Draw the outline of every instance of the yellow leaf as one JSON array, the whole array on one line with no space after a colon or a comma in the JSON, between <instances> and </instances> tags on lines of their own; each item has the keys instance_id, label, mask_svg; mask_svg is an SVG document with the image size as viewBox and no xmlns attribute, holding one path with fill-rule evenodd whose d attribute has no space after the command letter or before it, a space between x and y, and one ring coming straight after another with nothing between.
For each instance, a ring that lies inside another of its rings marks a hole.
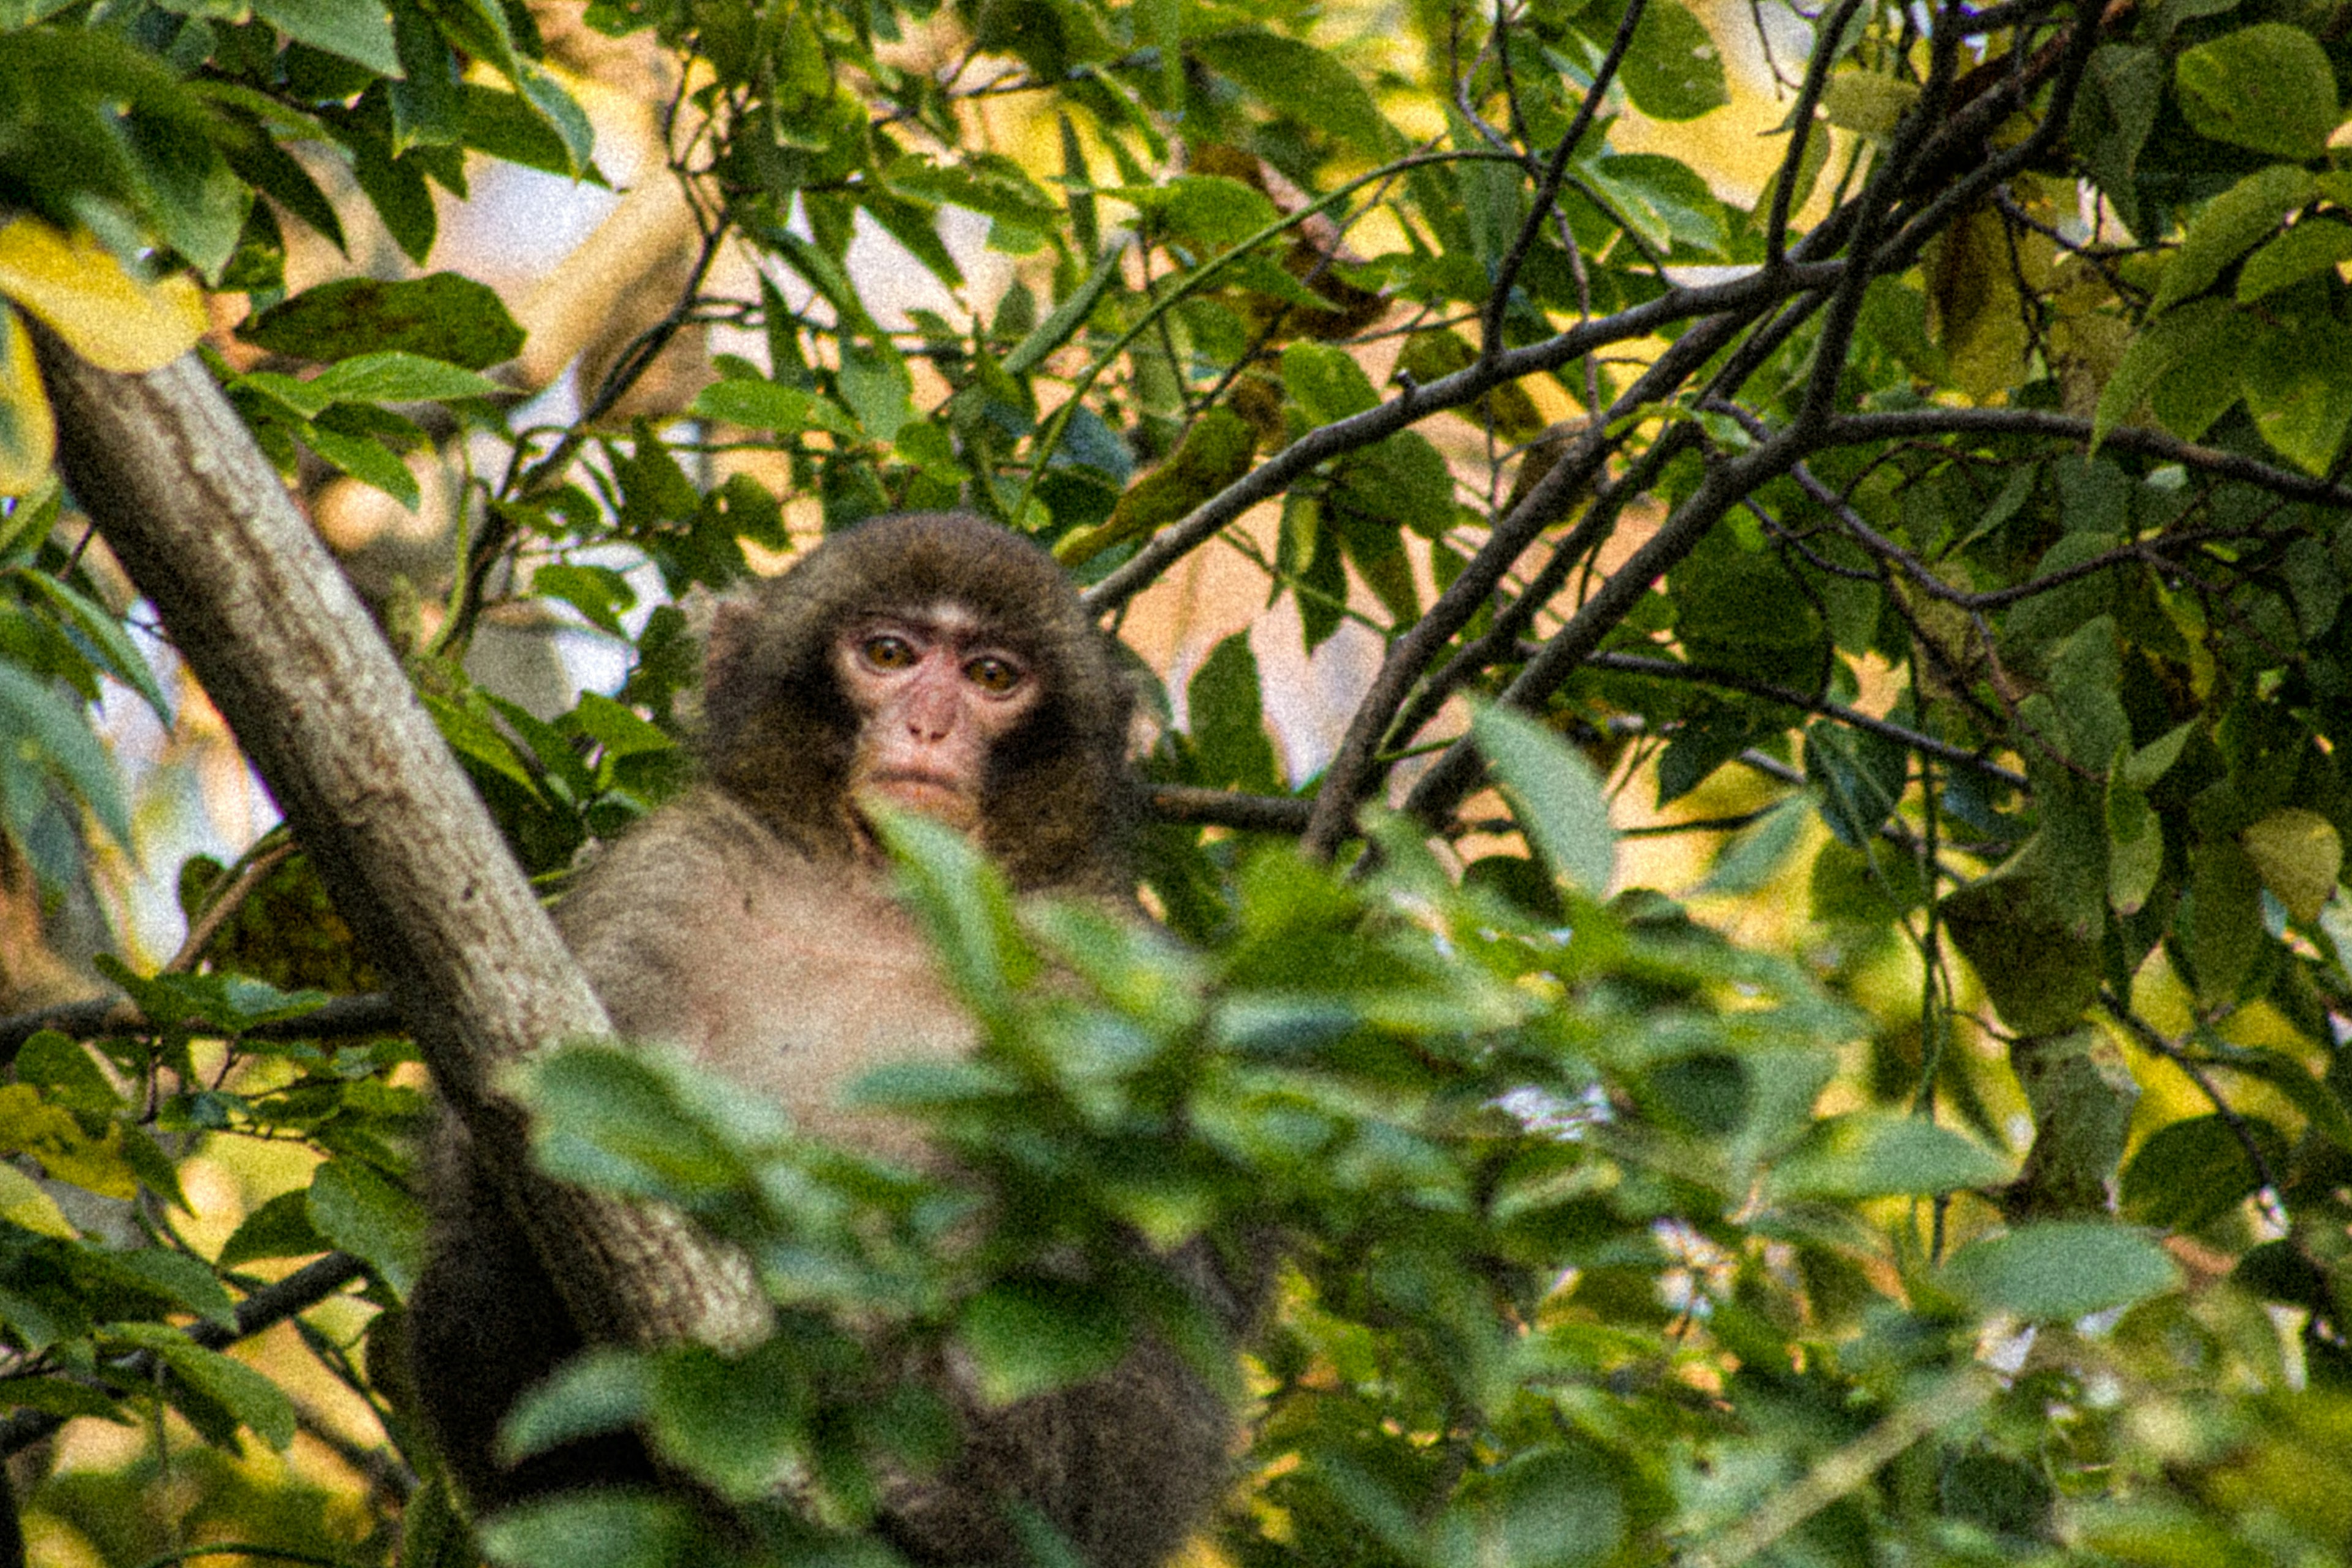
<instances>
[{"instance_id":1,"label":"yellow leaf","mask_svg":"<svg viewBox=\"0 0 2352 1568\"><path fill-rule=\"evenodd\" d=\"M68 234L36 217L20 216L0 226L0 290L56 331L74 352L97 368L116 373L145 373L169 363L194 346L207 324L201 293L190 279L179 275L148 285L128 275L111 254L85 230Z\"/></svg>"},{"instance_id":2,"label":"yellow leaf","mask_svg":"<svg viewBox=\"0 0 2352 1568\"><path fill-rule=\"evenodd\" d=\"M121 1128L110 1125L104 1139L93 1139L82 1132L79 1120L64 1107L45 1101L32 1084L13 1084L0 1089L0 1152L32 1154L50 1176L107 1197L130 1198L137 1194L137 1181L121 1156Z\"/></svg>"},{"instance_id":3,"label":"yellow leaf","mask_svg":"<svg viewBox=\"0 0 2352 1568\"><path fill-rule=\"evenodd\" d=\"M14 1167L0 1163L0 1218L41 1235L67 1240L78 1239L78 1233L38 1184Z\"/></svg>"},{"instance_id":4,"label":"yellow leaf","mask_svg":"<svg viewBox=\"0 0 2352 1568\"><path fill-rule=\"evenodd\" d=\"M0 304L0 495L25 495L46 482L54 453L55 425L28 334L16 313Z\"/></svg>"},{"instance_id":5,"label":"yellow leaf","mask_svg":"<svg viewBox=\"0 0 2352 1568\"><path fill-rule=\"evenodd\" d=\"M2292 919L2305 923L2315 918L2334 889L2343 864L2343 847L2334 825L2319 814L2304 808L2284 808L2271 814L2243 830L2240 839L2265 885L2286 908Z\"/></svg>"}]
</instances>

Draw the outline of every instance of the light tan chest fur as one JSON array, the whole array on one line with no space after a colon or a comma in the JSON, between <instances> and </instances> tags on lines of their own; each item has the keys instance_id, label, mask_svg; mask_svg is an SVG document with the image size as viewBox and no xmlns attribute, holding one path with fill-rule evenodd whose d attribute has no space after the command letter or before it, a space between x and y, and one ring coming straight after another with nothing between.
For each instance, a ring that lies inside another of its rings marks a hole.
<instances>
[{"instance_id":1,"label":"light tan chest fur","mask_svg":"<svg viewBox=\"0 0 2352 1568\"><path fill-rule=\"evenodd\" d=\"M720 798L698 798L654 818L611 851L558 910L559 921L624 1038L678 1046L718 1074L787 1110L801 1130L904 1158L920 1153L919 1141L884 1118L841 1109L842 1091L875 1068L898 1059L964 1055L974 1044L974 1026L940 982L935 960L911 920L887 897L877 873L864 866L811 863Z\"/></svg>"}]
</instances>

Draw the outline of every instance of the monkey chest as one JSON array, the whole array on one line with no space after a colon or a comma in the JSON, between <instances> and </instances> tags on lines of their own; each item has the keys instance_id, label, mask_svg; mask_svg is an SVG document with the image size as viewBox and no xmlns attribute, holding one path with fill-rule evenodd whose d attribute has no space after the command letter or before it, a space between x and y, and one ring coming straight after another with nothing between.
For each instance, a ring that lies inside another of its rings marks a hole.
<instances>
[{"instance_id":1,"label":"monkey chest","mask_svg":"<svg viewBox=\"0 0 2352 1568\"><path fill-rule=\"evenodd\" d=\"M740 920L712 931L709 939L731 956L724 965L713 965L694 1009L701 1017L699 1055L730 1079L784 1108L803 1131L903 1156L917 1152L919 1142L886 1117L844 1110L843 1094L867 1072L895 1060L963 1055L976 1043L975 1026L940 982L934 956L902 911L877 895L834 888L827 899L788 886L746 900Z\"/></svg>"}]
</instances>

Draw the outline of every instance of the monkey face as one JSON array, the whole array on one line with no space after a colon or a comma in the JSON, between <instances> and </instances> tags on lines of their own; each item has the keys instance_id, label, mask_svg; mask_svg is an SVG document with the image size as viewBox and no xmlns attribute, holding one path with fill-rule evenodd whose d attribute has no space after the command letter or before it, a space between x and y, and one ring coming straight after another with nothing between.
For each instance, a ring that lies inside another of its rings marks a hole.
<instances>
[{"instance_id":1,"label":"monkey face","mask_svg":"<svg viewBox=\"0 0 2352 1568\"><path fill-rule=\"evenodd\" d=\"M1043 685L1028 661L992 636L971 611L950 601L917 609L856 616L844 626L830 648L830 663L857 724L849 783L853 800L878 800L930 816L967 832L978 828L990 755L1037 705Z\"/></svg>"}]
</instances>

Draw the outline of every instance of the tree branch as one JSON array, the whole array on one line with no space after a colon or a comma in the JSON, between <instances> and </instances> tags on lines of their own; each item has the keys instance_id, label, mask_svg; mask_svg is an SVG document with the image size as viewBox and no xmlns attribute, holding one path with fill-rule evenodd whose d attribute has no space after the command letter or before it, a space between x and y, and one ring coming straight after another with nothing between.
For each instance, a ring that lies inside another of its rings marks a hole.
<instances>
[{"instance_id":1,"label":"tree branch","mask_svg":"<svg viewBox=\"0 0 2352 1568\"><path fill-rule=\"evenodd\" d=\"M195 354L144 376L99 372L38 329L36 348L58 419L58 464L71 488L255 763L342 912L385 974L446 1102L474 1137L576 1314L630 1343L688 1337L740 1344L761 1331L768 1310L740 1270L711 1264L709 1249L677 1215L559 1187L530 1173L523 1117L491 1088L494 1070L556 1040L609 1034L605 1016L348 582Z\"/></svg>"},{"instance_id":2,"label":"tree branch","mask_svg":"<svg viewBox=\"0 0 2352 1568\"><path fill-rule=\"evenodd\" d=\"M205 1321L191 1325L186 1331L190 1341L211 1350L224 1350L319 1303L366 1272L365 1262L349 1253L333 1252L252 1293L236 1306L234 1328ZM10 1457L57 1430L67 1417L45 1412L20 1410L0 1423L0 1458ZM156 1363L152 1352L142 1351L109 1364L110 1374L131 1382L152 1380Z\"/></svg>"},{"instance_id":3,"label":"tree branch","mask_svg":"<svg viewBox=\"0 0 2352 1568\"><path fill-rule=\"evenodd\" d=\"M1865 714L1846 705L1720 668L1613 652L1595 652L1583 660L1586 668L1651 678L1694 682L1742 691L1832 719L1844 725L1873 733L2021 790L2029 787L2026 776L1964 748L1914 729Z\"/></svg>"},{"instance_id":4,"label":"tree branch","mask_svg":"<svg viewBox=\"0 0 2352 1568\"><path fill-rule=\"evenodd\" d=\"M1656 300L1571 329L1544 342L1503 353L1424 385L1409 386L1398 396L1370 410L1318 427L1152 537L1139 552L1081 595L1090 611L1104 615L1120 607L1174 563L1256 504L1286 491L1291 482L1323 461L1375 443L1433 414L1474 402L1497 385L1575 361L1601 346L1654 333L1665 326L1696 317L1746 312L1795 292L1832 285L1842 273L1843 262L1795 266L1774 277L1759 272L1721 284L1672 289Z\"/></svg>"}]
</instances>

